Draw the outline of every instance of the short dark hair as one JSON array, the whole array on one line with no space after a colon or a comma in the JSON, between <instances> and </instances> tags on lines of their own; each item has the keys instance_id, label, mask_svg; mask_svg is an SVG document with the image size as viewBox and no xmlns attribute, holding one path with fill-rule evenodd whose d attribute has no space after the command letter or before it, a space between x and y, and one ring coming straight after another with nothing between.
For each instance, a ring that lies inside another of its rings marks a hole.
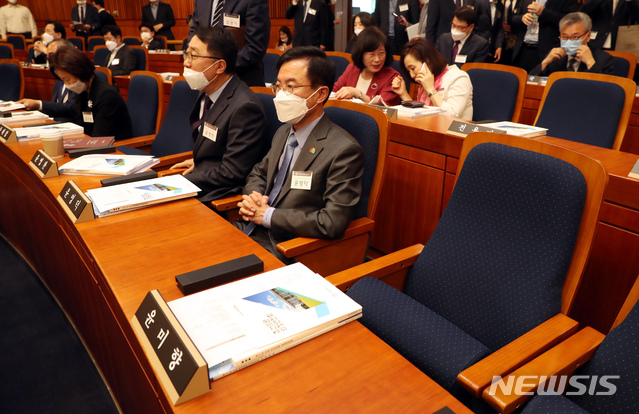
<instances>
[{"instance_id":1,"label":"short dark hair","mask_svg":"<svg viewBox=\"0 0 639 414\"><path fill-rule=\"evenodd\" d=\"M425 62L429 69L435 77L441 74L447 66L447 61L430 41L424 38L414 38L405 45L400 55L402 67L406 70L404 62L406 56L409 54L419 61Z\"/></svg>"},{"instance_id":2,"label":"short dark hair","mask_svg":"<svg viewBox=\"0 0 639 414\"><path fill-rule=\"evenodd\" d=\"M104 0L93 0L93 3L96 4L97 4L104 8L105 7L104 4Z\"/></svg>"},{"instance_id":3,"label":"short dark hair","mask_svg":"<svg viewBox=\"0 0 639 414\"><path fill-rule=\"evenodd\" d=\"M388 38L381 30L375 26L371 26L364 29L357 37L354 43L351 55L354 65L360 69L364 69L363 57L365 53L372 52L378 49L382 45L384 46L386 53L386 58L383 66L390 66L393 61L393 57L390 40Z\"/></svg>"},{"instance_id":4,"label":"short dark hair","mask_svg":"<svg viewBox=\"0 0 639 414\"><path fill-rule=\"evenodd\" d=\"M120 36L122 39L122 33L120 28L116 25L107 25L103 27L101 32L103 36L110 32L113 37L115 37Z\"/></svg>"},{"instance_id":5,"label":"short dark hair","mask_svg":"<svg viewBox=\"0 0 639 414\"><path fill-rule=\"evenodd\" d=\"M226 68L225 73L231 74L235 73L235 68L238 50L237 42L234 35L229 30L219 27L214 27L196 26L195 30L195 34L202 42L206 44L208 53L216 57L222 58L226 63Z\"/></svg>"},{"instance_id":6,"label":"short dark hair","mask_svg":"<svg viewBox=\"0 0 639 414\"><path fill-rule=\"evenodd\" d=\"M279 73L280 69L285 63L296 60L305 60L308 62L307 67L307 75L313 87L322 86L327 86L330 92L332 91L335 79L335 63L320 49L313 46L300 46L287 50L278 60L276 66L277 73Z\"/></svg>"},{"instance_id":7,"label":"short dark hair","mask_svg":"<svg viewBox=\"0 0 639 414\"><path fill-rule=\"evenodd\" d=\"M365 28L373 26L376 26L376 23L373 17L370 13L366 12L360 12L354 16L353 21L359 16L360 22Z\"/></svg>"},{"instance_id":8,"label":"short dark hair","mask_svg":"<svg viewBox=\"0 0 639 414\"><path fill-rule=\"evenodd\" d=\"M151 32L155 33L155 31L154 27L149 24L145 23L143 23L139 25L139 30L144 27L149 29Z\"/></svg>"},{"instance_id":9,"label":"short dark hair","mask_svg":"<svg viewBox=\"0 0 639 414\"><path fill-rule=\"evenodd\" d=\"M477 14L473 8L469 6L462 6L464 7L457 8L454 12L454 17L461 21L466 22L469 26L475 24L477 20Z\"/></svg>"},{"instance_id":10,"label":"short dark hair","mask_svg":"<svg viewBox=\"0 0 639 414\"><path fill-rule=\"evenodd\" d=\"M279 30L279 32L285 33L287 36L287 40L286 44L288 45L292 43L292 34L288 26L284 25ZM278 45L282 43L281 39L279 40L278 41Z\"/></svg>"},{"instance_id":11,"label":"short dark hair","mask_svg":"<svg viewBox=\"0 0 639 414\"><path fill-rule=\"evenodd\" d=\"M61 22L52 20L47 20L45 26L49 24L51 24L55 27L53 29L55 33L60 33L62 38L66 39L66 31L64 26Z\"/></svg>"},{"instance_id":12,"label":"short dark hair","mask_svg":"<svg viewBox=\"0 0 639 414\"><path fill-rule=\"evenodd\" d=\"M82 81L87 82L93 78L95 69L93 62L82 52L79 49L62 46L57 49L57 51L49 56L50 71L58 81L60 78L57 73L57 70L62 70L71 74L78 78Z\"/></svg>"}]
</instances>

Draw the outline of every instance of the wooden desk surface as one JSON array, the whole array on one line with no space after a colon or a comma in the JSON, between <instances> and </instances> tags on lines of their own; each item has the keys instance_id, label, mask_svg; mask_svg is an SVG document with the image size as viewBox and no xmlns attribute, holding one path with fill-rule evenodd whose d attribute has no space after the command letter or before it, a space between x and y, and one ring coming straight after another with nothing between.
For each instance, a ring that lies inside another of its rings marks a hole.
<instances>
[{"instance_id":1,"label":"wooden desk surface","mask_svg":"<svg viewBox=\"0 0 639 414\"><path fill-rule=\"evenodd\" d=\"M170 404L128 323L148 290L157 288L168 301L182 296L176 286L175 275L254 252L265 262L265 271L281 266L280 262L216 214L194 199L182 200L73 225L54 199L68 179L72 179L84 190L97 187L100 177L64 176L41 180L26 164L41 145L39 141L0 144L0 202L7 206L0 217L0 232L15 244L40 275L74 322L125 412L220 413L263 408L275 412L299 408L307 412L323 413L332 410L355 412L434 412L446 405L458 413L470 411L360 324L354 322L212 383L212 392L175 407ZM64 165L68 157L58 161Z\"/></svg>"}]
</instances>

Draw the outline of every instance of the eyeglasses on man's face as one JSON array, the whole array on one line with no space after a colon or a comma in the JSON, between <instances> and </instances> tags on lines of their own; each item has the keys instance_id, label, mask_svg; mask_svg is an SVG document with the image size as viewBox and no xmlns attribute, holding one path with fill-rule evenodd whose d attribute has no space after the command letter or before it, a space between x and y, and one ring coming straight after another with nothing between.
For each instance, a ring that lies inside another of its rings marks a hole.
<instances>
[{"instance_id":1,"label":"eyeglasses on man's face","mask_svg":"<svg viewBox=\"0 0 639 414\"><path fill-rule=\"evenodd\" d=\"M286 85L282 85L278 83L271 86L272 91L276 94L281 90L282 91L286 94L289 95L293 94L295 89L303 87L309 87L313 85L292 85L290 84Z\"/></svg>"},{"instance_id":2,"label":"eyeglasses on man's face","mask_svg":"<svg viewBox=\"0 0 639 414\"><path fill-rule=\"evenodd\" d=\"M188 51L188 50L184 50L186 51L183 51L183 57L184 61L191 62L195 59L199 58L214 59L220 60L222 58L211 56L195 55Z\"/></svg>"},{"instance_id":3,"label":"eyeglasses on man's face","mask_svg":"<svg viewBox=\"0 0 639 414\"><path fill-rule=\"evenodd\" d=\"M565 36L563 35L559 36L559 39L565 41L570 40L577 41L575 40L580 40L589 32L586 32L581 35Z\"/></svg>"}]
</instances>

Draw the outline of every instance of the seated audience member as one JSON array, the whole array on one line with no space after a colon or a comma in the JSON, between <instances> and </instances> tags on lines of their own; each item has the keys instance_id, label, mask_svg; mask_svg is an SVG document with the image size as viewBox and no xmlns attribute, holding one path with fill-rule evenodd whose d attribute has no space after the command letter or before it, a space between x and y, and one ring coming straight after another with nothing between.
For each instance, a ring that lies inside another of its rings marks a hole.
<instances>
[{"instance_id":1,"label":"seated audience member","mask_svg":"<svg viewBox=\"0 0 639 414\"><path fill-rule=\"evenodd\" d=\"M52 89L52 101L44 101L29 99L23 99L18 102L24 105L26 110L38 110L52 117L57 121L64 122L74 122L76 119L76 112L75 107L78 97L76 93L69 90L61 80L56 80ZM72 48L76 47L70 41L60 38L52 41L47 45L47 54L43 56L49 56L57 51L58 47L68 47Z\"/></svg>"},{"instance_id":2,"label":"seated audience member","mask_svg":"<svg viewBox=\"0 0 639 414\"><path fill-rule=\"evenodd\" d=\"M353 45L359 34L366 28L371 26L375 26L375 22L372 15L366 12L361 12L356 14L353 20L353 35L347 43L345 51L347 53L351 53Z\"/></svg>"},{"instance_id":3,"label":"seated audience member","mask_svg":"<svg viewBox=\"0 0 639 414\"><path fill-rule=\"evenodd\" d=\"M36 63L41 64L46 63L48 51L48 45L56 39L66 39L66 31L64 25L57 21L48 20L46 24L42 38L34 43L32 63Z\"/></svg>"},{"instance_id":4,"label":"seated audience member","mask_svg":"<svg viewBox=\"0 0 639 414\"><path fill-rule=\"evenodd\" d=\"M252 167L259 161L266 151L268 124L264 110L259 99L235 73L235 66L238 49L234 35L227 29L198 26L184 54L184 76L192 90L202 91L192 111L190 119L193 130L194 147L192 159L177 164L172 168L187 168L183 175L203 191L198 195L200 201L205 202L231 195L239 194Z\"/></svg>"},{"instance_id":5,"label":"seated audience member","mask_svg":"<svg viewBox=\"0 0 639 414\"><path fill-rule=\"evenodd\" d=\"M292 46L292 34L290 30L287 26L282 26L279 31L279 40L276 46L276 49L283 51L289 50Z\"/></svg>"},{"instance_id":6,"label":"seated audience member","mask_svg":"<svg viewBox=\"0 0 639 414\"><path fill-rule=\"evenodd\" d=\"M436 45L437 49L447 61L449 65L454 64L461 68L464 63L475 62L486 62L489 54L489 44L486 39L473 33L474 25L477 18L476 12L469 6L465 6L455 10L450 32L442 34L438 39Z\"/></svg>"},{"instance_id":7,"label":"seated audience member","mask_svg":"<svg viewBox=\"0 0 639 414\"><path fill-rule=\"evenodd\" d=\"M107 26L102 29L103 36L105 40L105 45L111 53L108 58L106 63L106 67L111 70L113 76L131 75L129 74L137 68L137 56L129 47L122 42L122 34L120 28L117 26Z\"/></svg>"},{"instance_id":8,"label":"seated audience member","mask_svg":"<svg viewBox=\"0 0 639 414\"><path fill-rule=\"evenodd\" d=\"M248 176L243 192L243 200L239 203L241 219L234 224L257 242L283 261L288 261L275 249L278 243L298 236L318 238L337 238L342 237L352 218L361 195L364 154L360 145L346 131L332 123L323 110L323 104L328 99L334 80L335 72L334 63L317 47L294 47L281 56L276 66L278 74L274 90L278 90L274 101L279 121L286 123L275 134L271 148L263 160L256 165ZM303 173L309 180L300 185L293 182L292 177L300 177Z\"/></svg>"},{"instance_id":9,"label":"seated audience member","mask_svg":"<svg viewBox=\"0 0 639 414\"><path fill-rule=\"evenodd\" d=\"M592 20L586 13L574 12L563 17L559 23L561 47L552 49L542 62L529 73L533 75L547 76L556 71L569 71L599 73L612 75L614 67L614 61L611 55L599 48L591 49L588 45L591 35Z\"/></svg>"},{"instance_id":10,"label":"seated audience member","mask_svg":"<svg viewBox=\"0 0 639 414\"><path fill-rule=\"evenodd\" d=\"M162 43L158 40L154 38L155 34L153 27L145 24L139 26L140 33L141 45L149 50L163 49Z\"/></svg>"},{"instance_id":11,"label":"seated audience member","mask_svg":"<svg viewBox=\"0 0 639 414\"><path fill-rule=\"evenodd\" d=\"M401 54L401 62L414 81L420 85L418 91L418 100L429 106L436 106L444 110L444 115L465 120L472 120L473 112L472 98L473 90L469 75L454 65L446 66L446 61L429 40L421 38L415 38L407 43ZM403 80L400 76L393 81L393 90L404 100L411 100Z\"/></svg>"},{"instance_id":12,"label":"seated audience member","mask_svg":"<svg viewBox=\"0 0 639 414\"><path fill-rule=\"evenodd\" d=\"M98 12L98 16L101 23L101 27L112 25L116 25L115 18L105 9L104 4L104 0L93 0L93 5L97 8Z\"/></svg>"},{"instance_id":13,"label":"seated audience member","mask_svg":"<svg viewBox=\"0 0 639 414\"><path fill-rule=\"evenodd\" d=\"M66 88L79 95L76 104L76 123L84 127L85 134L96 137L109 136L115 136L116 140L131 138L132 134L132 125L126 105L119 92L118 88L103 81L94 74L95 67L89 58L82 52L74 48L64 47L59 47L57 51L49 57L50 69L55 78L64 82Z\"/></svg>"},{"instance_id":14,"label":"seated audience member","mask_svg":"<svg viewBox=\"0 0 639 414\"><path fill-rule=\"evenodd\" d=\"M391 53L391 43L385 34L378 27L369 27L361 32L353 48L352 57L353 63L348 65L346 69L334 85L333 90L337 99L349 99L356 98L361 100L365 103L369 103L372 98L378 95L389 105L397 105L400 101L399 96L393 91L392 86L393 78L402 76L391 66L394 57Z\"/></svg>"}]
</instances>

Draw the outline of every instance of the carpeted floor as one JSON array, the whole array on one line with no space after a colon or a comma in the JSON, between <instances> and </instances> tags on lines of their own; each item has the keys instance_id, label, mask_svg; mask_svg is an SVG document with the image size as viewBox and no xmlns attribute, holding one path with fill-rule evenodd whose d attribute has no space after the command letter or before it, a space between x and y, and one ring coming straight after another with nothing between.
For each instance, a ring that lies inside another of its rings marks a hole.
<instances>
[{"instance_id":1,"label":"carpeted floor","mask_svg":"<svg viewBox=\"0 0 639 414\"><path fill-rule=\"evenodd\" d=\"M72 326L49 292L33 271L6 241L0 237L0 413L92 413L117 413L118 409L107 389L94 364Z\"/></svg>"}]
</instances>

